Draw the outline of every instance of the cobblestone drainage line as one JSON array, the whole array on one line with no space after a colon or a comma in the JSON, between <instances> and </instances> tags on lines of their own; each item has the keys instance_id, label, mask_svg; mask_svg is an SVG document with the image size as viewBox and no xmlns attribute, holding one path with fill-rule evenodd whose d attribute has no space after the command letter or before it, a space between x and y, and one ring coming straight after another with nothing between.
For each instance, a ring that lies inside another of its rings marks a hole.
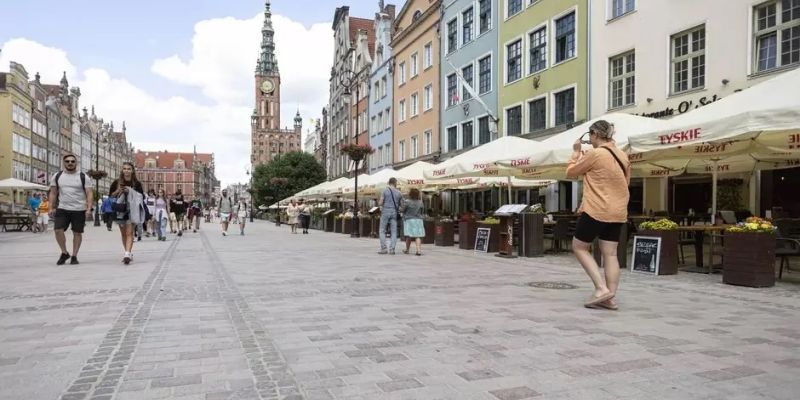
<instances>
[{"instance_id":1,"label":"cobblestone drainage line","mask_svg":"<svg viewBox=\"0 0 800 400\"><path fill-rule=\"evenodd\" d=\"M545 282L532 282L528 283L528 286L537 288L552 289L574 289L578 288L578 286L563 282L549 282L543 281Z\"/></svg>"},{"instance_id":2,"label":"cobblestone drainage line","mask_svg":"<svg viewBox=\"0 0 800 400\"><path fill-rule=\"evenodd\" d=\"M220 291L230 318L248 362L249 367L254 377L256 389L260 399L302 400L304 397L286 361L256 315L252 310L225 269L222 262L212 247L204 232L201 232L203 247L214 267L214 272L220 283Z\"/></svg>"},{"instance_id":3,"label":"cobblestone drainage line","mask_svg":"<svg viewBox=\"0 0 800 400\"><path fill-rule=\"evenodd\" d=\"M142 334L151 312L160 294L160 289L168 269L169 262L174 255L178 240L172 242L144 283L127 305L94 353L81 370L79 377L72 382L61 396L59 400L110 400L116 391L120 381L125 372L140 341Z\"/></svg>"}]
</instances>

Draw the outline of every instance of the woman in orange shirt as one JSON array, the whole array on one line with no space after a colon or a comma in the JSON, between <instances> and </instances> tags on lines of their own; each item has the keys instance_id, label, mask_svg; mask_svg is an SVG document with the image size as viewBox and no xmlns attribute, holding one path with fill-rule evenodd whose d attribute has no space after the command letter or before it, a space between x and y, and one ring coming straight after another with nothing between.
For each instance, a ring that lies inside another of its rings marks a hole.
<instances>
[{"instance_id":1,"label":"woman in orange shirt","mask_svg":"<svg viewBox=\"0 0 800 400\"><path fill-rule=\"evenodd\" d=\"M597 306L614 310L618 308L614 300L619 284L620 267L617 256L617 248L622 225L627 221L627 212L631 165L626 154L617 147L613 139L614 126L606 121L600 119L590 126L588 134L590 144L594 148L585 153L582 152L583 135L573 145L574 152L567 165L567 176L571 178L584 177L583 195L575 234L573 240L573 251L576 257L594 284L595 290L591 298L585 304L588 308ZM591 243L598 237L604 266L605 278L601 275L598 265L590 252Z\"/></svg>"}]
</instances>

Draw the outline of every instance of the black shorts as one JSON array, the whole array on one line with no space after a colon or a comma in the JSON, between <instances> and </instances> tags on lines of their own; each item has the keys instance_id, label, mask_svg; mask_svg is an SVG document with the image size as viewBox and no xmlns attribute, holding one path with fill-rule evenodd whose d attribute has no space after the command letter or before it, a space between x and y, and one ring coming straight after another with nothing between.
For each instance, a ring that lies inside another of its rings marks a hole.
<instances>
[{"instance_id":1,"label":"black shorts","mask_svg":"<svg viewBox=\"0 0 800 400\"><path fill-rule=\"evenodd\" d=\"M611 242L619 242L619 240L623 223L614 223L604 222L596 220L586 213L585 212L580 215L577 222L576 231L574 237L579 240L586 243L592 243L598 236L600 240Z\"/></svg>"},{"instance_id":2,"label":"black shorts","mask_svg":"<svg viewBox=\"0 0 800 400\"><path fill-rule=\"evenodd\" d=\"M83 233L86 221L86 215L85 211L71 211L69 210L57 209L55 213L54 222L54 230L65 230L71 226L71 230L75 233Z\"/></svg>"},{"instance_id":3,"label":"black shorts","mask_svg":"<svg viewBox=\"0 0 800 400\"><path fill-rule=\"evenodd\" d=\"M184 218L185 213L183 212L175 212L176 220L178 221L182 221Z\"/></svg>"}]
</instances>

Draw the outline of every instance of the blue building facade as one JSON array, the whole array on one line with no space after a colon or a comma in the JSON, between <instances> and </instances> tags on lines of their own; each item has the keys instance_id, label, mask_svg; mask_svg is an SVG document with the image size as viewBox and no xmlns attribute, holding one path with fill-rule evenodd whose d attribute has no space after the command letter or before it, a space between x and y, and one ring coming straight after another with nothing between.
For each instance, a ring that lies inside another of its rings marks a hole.
<instances>
[{"instance_id":1,"label":"blue building facade","mask_svg":"<svg viewBox=\"0 0 800 400\"><path fill-rule=\"evenodd\" d=\"M499 53L497 49L498 42L499 20L498 0L450 0L443 3L443 12L440 31L441 43L441 102L441 133L442 159L446 159L497 138L498 80ZM465 83L469 84L484 104L480 103L466 88Z\"/></svg>"},{"instance_id":2,"label":"blue building facade","mask_svg":"<svg viewBox=\"0 0 800 400\"><path fill-rule=\"evenodd\" d=\"M375 52L369 81L371 86L368 111L369 123L369 143L375 150L369 163L369 174L387 168L391 168L393 161L392 151L393 125L392 110L393 98L393 65L392 51L390 46L395 15L395 5L384 5L380 2L380 8L375 18Z\"/></svg>"}]
</instances>

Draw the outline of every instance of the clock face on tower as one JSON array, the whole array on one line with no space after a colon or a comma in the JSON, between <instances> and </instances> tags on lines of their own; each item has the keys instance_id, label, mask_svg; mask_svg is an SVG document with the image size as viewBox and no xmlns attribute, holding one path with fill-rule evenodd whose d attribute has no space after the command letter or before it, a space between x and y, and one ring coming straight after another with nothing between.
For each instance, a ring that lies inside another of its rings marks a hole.
<instances>
[{"instance_id":1,"label":"clock face on tower","mask_svg":"<svg viewBox=\"0 0 800 400\"><path fill-rule=\"evenodd\" d=\"M265 79L262 83L261 87L261 91L266 94L269 94L273 92L275 88L273 81L269 79Z\"/></svg>"}]
</instances>

